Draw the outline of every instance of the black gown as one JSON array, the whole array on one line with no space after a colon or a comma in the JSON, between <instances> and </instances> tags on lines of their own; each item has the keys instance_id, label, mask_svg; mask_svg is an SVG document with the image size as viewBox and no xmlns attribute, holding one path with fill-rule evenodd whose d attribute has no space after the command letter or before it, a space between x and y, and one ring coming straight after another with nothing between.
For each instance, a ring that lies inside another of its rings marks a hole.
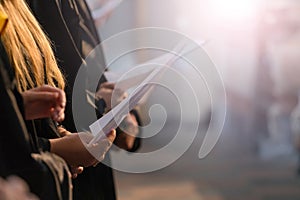
<instances>
[{"instance_id":1,"label":"black gown","mask_svg":"<svg viewBox=\"0 0 300 200\"><path fill-rule=\"evenodd\" d=\"M67 199L71 198L70 195L69 185L65 186L65 188L59 188L63 185L56 184L55 179L57 176L56 172L52 170L53 168L46 162L41 161L46 158L52 161L51 154L43 155L41 154L36 134L27 132L23 116L24 116L23 101L22 97L17 91L15 86L14 73L9 63L7 55L1 41L0 42L0 99L1 104L0 121L2 129L2 133L0 135L0 176L5 178L11 175L16 175L24 179L29 186L31 191L32 192L42 199L56 200L57 199ZM36 158L35 160L32 156L33 152ZM69 174L66 171L66 176ZM63 163L65 162L61 159ZM52 160L56 162L57 160Z\"/></svg>"},{"instance_id":2,"label":"black gown","mask_svg":"<svg viewBox=\"0 0 300 200\"><path fill-rule=\"evenodd\" d=\"M27 0L34 14L47 34L54 44L55 55L60 66L66 77L67 86L65 91L67 95L66 117L63 123L66 129L72 132L82 131L76 129L73 118L72 105L72 92L76 76L84 58L86 58L92 49L96 47L101 42L94 24L89 8L84 0L66 0L62 1L56 0ZM116 200L113 173L111 168L101 163L96 167L86 168L83 174L79 175L73 182L74 199L77 200ZM100 52L98 65L104 70L105 68L105 60L102 52ZM134 146L133 151L139 148L140 140L136 139ZM107 154L105 159L109 162L109 154ZM101 83L106 80L102 77L99 82ZM80 97L85 98L84 93Z\"/></svg>"}]
</instances>

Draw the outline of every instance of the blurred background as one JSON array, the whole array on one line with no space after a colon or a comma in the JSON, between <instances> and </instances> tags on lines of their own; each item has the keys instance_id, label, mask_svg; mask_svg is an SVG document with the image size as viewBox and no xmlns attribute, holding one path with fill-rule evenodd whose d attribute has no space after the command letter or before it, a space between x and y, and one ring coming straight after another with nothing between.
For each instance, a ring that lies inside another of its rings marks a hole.
<instances>
[{"instance_id":1,"label":"blurred background","mask_svg":"<svg viewBox=\"0 0 300 200\"><path fill-rule=\"evenodd\" d=\"M300 171L299 167L300 137L300 77L300 1L296 0L167 0L123 0L108 17L105 21L95 18L102 40L128 29L147 27L159 27L171 29L184 34L196 41L208 41L203 47L218 69L224 82L227 96L227 113L224 128L220 139L211 153L204 159L198 159L199 149L203 141L204 134L209 122L209 100L204 98L200 105L204 111L202 119L199 123L199 132L193 144L181 158L171 165L159 171L143 174L131 174L115 171L119 200L154 200L158 199L187 200L233 200L237 199L250 200L300 200ZM170 118L158 135L144 140L141 152L145 152L162 146L169 141L176 127ZM88 0L94 14L101 8L101 0ZM151 97L147 103L151 106ZM165 97L165 103L170 101Z\"/></svg>"}]
</instances>

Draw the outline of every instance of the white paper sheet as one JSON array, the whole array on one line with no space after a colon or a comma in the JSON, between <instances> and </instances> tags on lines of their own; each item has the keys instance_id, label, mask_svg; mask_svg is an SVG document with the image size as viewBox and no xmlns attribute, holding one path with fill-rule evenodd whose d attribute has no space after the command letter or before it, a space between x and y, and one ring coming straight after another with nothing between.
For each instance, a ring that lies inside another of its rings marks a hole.
<instances>
[{"instance_id":1,"label":"white paper sheet","mask_svg":"<svg viewBox=\"0 0 300 200\"><path fill-rule=\"evenodd\" d=\"M166 66L171 66L179 57L184 55L189 52L197 48L198 46L193 47L185 45L185 41L179 43L173 51L173 53L168 53L158 58L154 59L156 62L147 61L154 64L154 68L152 71L140 74L139 75L122 80L122 83L128 87L139 84L137 88L125 99L119 104L101 118L89 126L92 133L95 137L90 143L91 144L96 143L100 139L107 133L113 129L117 128L122 121L126 116L138 103L145 95L153 89L155 83L157 83L167 68ZM135 78L139 79L143 76L142 82L138 82ZM156 64L158 59L160 64Z\"/></svg>"},{"instance_id":2,"label":"white paper sheet","mask_svg":"<svg viewBox=\"0 0 300 200\"><path fill-rule=\"evenodd\" d=\"M137 104L147 92L151 89L152 85L152 83L155 79L161 72L164 68L162 67L158 67L140 84L134 92L101 118L95 122L91 125L89 127L92 133L95 137L94 138L91 142L93 145L93 143L98 141L98 139L102 138L104 134L109 132L113 129L117 128L122 121L126 116Z\"/></svg>"},{"instance_id":3,"label":"white paper sheet","mask_svg":"<svg viewBox=\"0 0 300 200\"><path fill-rule=\"evenodd\" d=\"M156 65L164 65L168 62L173 58L177 59L176 58L176 55L175 55L171 53L166 53L161 56L158 57L147 61L135 67L136 69L139 68L138 70L134 71L133 70L134 75L124 78L122 78L122 75L110 71L106 71L104 74L108 82L117 83L116 88L126 91L131 88L141 83L142 83L142 81L146 79L154 69ZM191 46L184 46L183 48L180 56L183 56L191 52L199 46L193 46L189 45ZM199 44L203 45L207 42L203 41ZM146 67L142 68L144 67L142 66L148 66ZM176 47L179 48L179 46Z\"/></svg>"}]
</instances>

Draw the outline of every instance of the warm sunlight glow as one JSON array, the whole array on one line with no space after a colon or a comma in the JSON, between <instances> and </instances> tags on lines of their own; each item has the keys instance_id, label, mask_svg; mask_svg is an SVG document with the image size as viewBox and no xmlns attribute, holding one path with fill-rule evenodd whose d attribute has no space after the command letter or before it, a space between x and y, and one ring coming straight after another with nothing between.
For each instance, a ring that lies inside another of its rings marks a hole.
<instances>
[{"instance_id":1,"label":"warm sunlight glow","mask_svg":"<svg viewBox=\"0 0 300 200\"><path fill-rule=\"evenodd\" d=\"M221 18L225 20L243 20L247 19L252 18L257 10L257 1L255 0L213 0L209 3L211 3L211 8L213 12L213 13L216 17Z\"/></svg>"}]
</instances>

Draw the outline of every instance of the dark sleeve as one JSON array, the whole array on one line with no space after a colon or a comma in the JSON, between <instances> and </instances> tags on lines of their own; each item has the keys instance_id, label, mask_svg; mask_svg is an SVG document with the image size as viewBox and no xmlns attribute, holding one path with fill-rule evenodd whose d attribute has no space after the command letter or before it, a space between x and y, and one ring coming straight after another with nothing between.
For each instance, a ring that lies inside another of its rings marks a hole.
<instances>
[{"instance_id":1,"label":"dark sleeve","mask_svg":"<svg viewBox=\"0 0 300 200\"><path fill-rule=\"evenodd\" d=\"M32 139L33 147L34 145L33 151L36 153L42 152L46 152L46 151L50 152L50 143L49 139L59 138L60 136L58 132L57 126L55 122L50 118L45 118L43 119L32 120L28 120L24 123L26 123L26 127L30 135L35 135Z\"/></svg>"},{"instance_id":2,"label":"dark sleeve","mask_svg":"<svg viewBox=\"0 0 300 200\"><path fill-rule=\"evenodd\" d=\"M50 152L51 147L49 139L44 138L40 138L39 136L38 141L39 145L42 151L45 152L47 151Z\"/></svg>"},{"instance_id":3,"label":"dark sleeve","mask_svg":"<svg viewBox=\"0 0 300 200\"><path fill-rule=\"evenodd\" d=\"M106 105L105 101L102 99L98 99L100 100L96 100L95 104L97 107L96 111L97 117L98 119L102 117L105 111Z\"/></svg>"},{"instance_id":4,"label":"dark sleeve","mask_svg":"<svg viewBox=\"0 0 300 200\"><path fill-rule=\"evenodd\" d=\"M139 129L139 133L138 134L135 138L135 140L132 148L126 151L130 152L134 152L138 150L140 148L141 144L141 137L140 139L141 133L141 129ZM136 119L139 127L142 125L138 112L136 110L132 110L130 113L135 116ZM116 130L117 136L118 138L118 134L119 134L124 131L122 131L119 127Z\"/></svg>"},{"instance_id":5,"label":"dark sleeve","mask_svg":"<svg viewBox=\"0 0 300 200\"><path fill-rule=\"evenodd\" d=\"M25 119L25 111L24 106L23 99L22 95L18 92L16 91L18 90L14 90L13 94L14 94L16 101L18 107L21 115L22 115L23 119Z\"/></svg>"},{"instance_id":6,"label":"dark sleeve","mask_svg":"<svg viewBox=\"0 0 300 200\"><path fill-rule=\"evenodd\" d=\"M0 95L1 103L0 122L2 129L0 136L0 159L1 167L0 176L5 177L12 175L17 175L24 179L29 185L32 191L37 194L41 193L42 187L42 180L44 175L42 166L37 163L31 156L30 137L27 132L22 116L18 107L18 104L13 92L12 93L12 88L13 88L6 70L5 70L2 60L0 62Z\"/></svg>"},{"instance_id":7,"label":"dark sleeve","mask_svg":"<svg viewBox=\"0 0 300 200\"><path fill-rule=\"evenodd\" d=\"M52 139L61 137L58 131L57 123L53 120L50 118L39 119L40 127L40 129L38 135L38 136L43 138Z\"/></svg>"},{"instance_id":8,"label":"dark sleeve","mask_svg":"<svg viewBox=\"0 0 300 200\"><path fill-rule=\"evenodd\" d=\"M134 152L138 150L140 148L141 144L141 137L140 137L142 133L141 134L141 129L139 129L139 132L136 138L135 139L132 149L128 150L130 152ZM136 119L139 126L139 127L142 126L141 120L137 111L136 110L132 110L130 113L134 115Z\"/></svg>"},{"instance_id":9,"label":"dark sleeve","mask_svg":"<svg viewBox=\"0 0 300 200\"><path fill-rule=\"evenodd\" d=\"M74 8L74 6L70 6L73 1L69 1L45 0L42 1L38 0L26 0L31 9L33 13L52 42L54 47L54 51L57 62L64 74L66 79L66 86L65 90L67 99L67 102L65 110L65 119L62 123L69 131L73 132L77 132L73 117L73 113L72 104L76 106L76 102L74 103L72 98L73 92L73 87L76 79L77 73L82 63L82 55L80 51L81 47L81 41L79 36L78 17L75 12L75 11L70 8ZM64 14L69 16L65 22ZM81 124L79 126L81 129Z\"/></svg>"}]
</instances>

